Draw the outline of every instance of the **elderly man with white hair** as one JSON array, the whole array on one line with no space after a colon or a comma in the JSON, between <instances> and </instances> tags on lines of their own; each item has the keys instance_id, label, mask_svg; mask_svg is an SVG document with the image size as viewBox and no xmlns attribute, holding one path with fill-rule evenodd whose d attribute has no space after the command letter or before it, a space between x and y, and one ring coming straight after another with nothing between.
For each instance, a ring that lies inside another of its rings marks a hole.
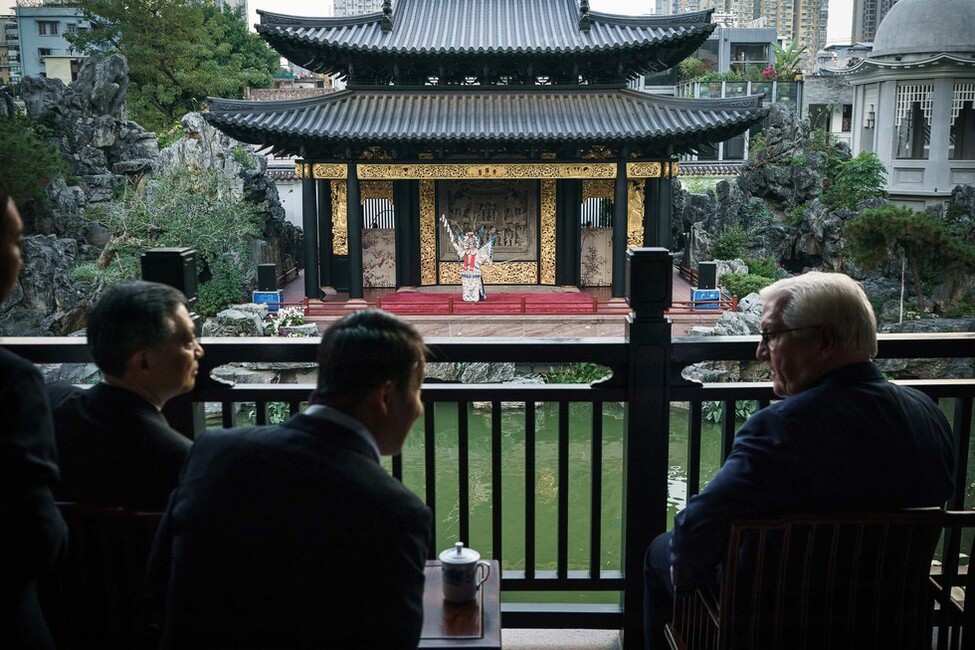
<instances>
[{"instance_id":1,"label":"elderly man with white hair","mask_svg":"<svg viewBox=\"0 0 975 650\"><path fill-rule=\"evenodd\" d=\"M671 614L675 587L688 589L716 583L734 519L799 512L888 511L912 507L942 506L952 493L954 457L952 438L945 416L931 399L916 390L887 382L872 361L877 351L876 322L873 310L860 285L844 274L813 272L775 282L761 292L763 304L762 333L755 357L769 363L774 393L783 399L755 413L739 430L727 460L707 486L676 516L673 530L657 537L648 549L644 563L646 647L662 647L662 629Z\"/></svg>"}]
</instances>

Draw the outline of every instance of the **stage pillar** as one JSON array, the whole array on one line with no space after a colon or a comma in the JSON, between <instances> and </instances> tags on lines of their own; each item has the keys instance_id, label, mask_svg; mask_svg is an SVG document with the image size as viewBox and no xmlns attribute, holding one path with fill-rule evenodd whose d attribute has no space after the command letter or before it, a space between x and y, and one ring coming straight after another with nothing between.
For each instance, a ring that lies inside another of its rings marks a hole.
<instances>
[{"instance_id":1,"label":"stage pillar","mask_svg":"<svg viewBox=\"0 0 975 650\"><path fill-rule=\"evenodd\" d=\"M557 238L556 284L577 286L580 281L581 229L580 225L583 181L575 179L559 179L557 183L557 217L556 224Z\"/></svg>"},{"instance_id":2,"label":"stage pillar","mask_svg":"<svg viewBox=\"0 0 975 650\"><path fill-rule=\"evenodd\" d=\"M615 181L613 209L612 260L612 298L625 298L625 280L627 245L628 194L625 157L621 159L617 164L617 173Z\"/></svg>"},{"instance_id":3,"label":"stage pillar","mask_svg":"<svg viewBox=\"0 0 975 650\"><path fill-rule=\"evenodd\" d=\"M363 296L363 276L362 237L363 217L359 181L357 177L357 167L355 163L348 164L347 192L348 250L349 268L349 300L361 300Z\"/></svg>"},{"instance_id":4,"label":"stage pillar","mask_svg":"<svg viewBox=\"0 0 975 650\"><path fill-rule=\"evenodd\" d=\"M304 240L304 280L305 296L310 299L318 300L321 296L319 277L319 264L318 249L319 245L318 232L318 211L315 180L312 176L312 165L305 162L302 177L302 221Z\"/></svg>"},{"instance_id":5,"label":"stage pillar","mask_svg":"<svg viewBox=\"0 0 975 650\"><path fill-rule=\"evenodd\" d=\"M396 282L397 286L416 286L420 284L419 245L419 188L418 181L410 180L393 181L393 197L396 223L395 232Z\"/></svg>"},{"instance_id":6,"label":"stage pillar","mask_svg":"<svg viewBox=\"0 0 975 650\"><path fill-rule=\"evenodd\" d=\"M317 180L319 245L320 265L320 286L334 288L335 284L333 276L333 241L332 218L331 180Z\"/></svg>"}]
</instances>

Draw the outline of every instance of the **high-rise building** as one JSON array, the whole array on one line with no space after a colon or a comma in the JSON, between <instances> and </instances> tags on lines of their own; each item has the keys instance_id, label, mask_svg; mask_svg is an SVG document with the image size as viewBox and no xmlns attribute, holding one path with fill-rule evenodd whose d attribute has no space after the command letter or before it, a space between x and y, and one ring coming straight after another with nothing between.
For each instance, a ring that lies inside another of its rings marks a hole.
<instances>
[{"instance_id":1,"label":"high-rise building","mask_svg":"<svg viewBox=\"0 0 975 650\"><path fill-rule=\"evenodd\" d=\"M754 20L761 15L761 0L663 0L665 4L672 5L675 13L679 13L709 9L714 9L718 12L735 14L739 22Z\"/></svg>"},{"instance_id":2,"label":"high-rise building","mask_svg":"<svg viewBox=\"0 0 975 650\"><path fill-rule=\"evenodd\" d=\"M675 12L679 13L709 9L736 15L736 24L741 25L760 18L765 18L767 26L775 29L780 39L788 45L796 38L798 44L807 46L806 60L811 63L817 51L825 45L828 16L828 0L674 0Z\"/></svg>"},{"instance_id":3,"label":"high-rise building","mask_svg":"<svg viewBox=\"0 0 975 650\"><path fill-rule=\"evenodd\" d=\"M347 16L377 12L382 10L382 0L334 0L334 14L336 17Z\"/></svg>"},{"instance_id":4,"label":"high-rise building","mask_svg":"<svg viewBox=\"0 0 975 650\"><path fill-rule=\"evenodd\" d=\"M816 54L825 44L828 18L828 0L762 0L761 13L768 21L768 26L776 29L779 38L788 45L795 40L799 46L806 46L806 62L812 62Z\"/></svg>"},{"instance_id":5,"label":"high-rise building","mask_svg":"<svg viewBox=\"0 0 975 650\"><path fill-rule=\"evenodd\" d=\"M898 0L854 0L851 41L852 43L873 41L879 24L891 7Z\"/></svg>"},{"instance_id":6,"label":"high-rise building","mask_svg":"<svg viewBox=\"0 0 975 650\"><path fill-rule=\"evenodd\" d=\"M20 59L20 51L18 27L15 15L2 15L0 19L0 85L7 85L20 82L22 74Z\"/></svg>"}]
</instances>

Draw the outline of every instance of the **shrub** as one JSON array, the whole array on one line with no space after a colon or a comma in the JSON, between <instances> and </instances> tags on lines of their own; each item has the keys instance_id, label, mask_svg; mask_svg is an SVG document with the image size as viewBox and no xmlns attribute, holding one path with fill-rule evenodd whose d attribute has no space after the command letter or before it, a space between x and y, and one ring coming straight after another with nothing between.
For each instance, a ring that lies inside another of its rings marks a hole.
<instances>
[{"instance_id":1,"label":"shrub","mask_svg":"<svg viewBox=\"0 0 975 650\"><path fill-rule=\"evenodd\" d=\"M750 274L772 278L777 277L778 265L775 259L770 257L764 257L760 258L747 258L744 260L748 268Z\"/></svg>"},{"instance_id":2,"label":"shrub","mask_svg":"<svg viewBox=\"0 0 975 650\"><path fill-rule=\"evenodd\" d=\"M733 273L728 273L721 276L719 282L726 292L732 295L742 298L752 293L756 293L776 281L770 277L751 274Z\"/></svg>"},{"instance_id":3,"label":"shrub","mask_svg":"<svg viewBox=\"0 0 975 650\"><path fill-rule=\"evenodd\" d=\"M839 209L854 209L863 201L872 198L882 197L884 192L886 169L876 154L864 151L853 158L839 164L832 178L832 185L823 195L823 199L829 206Z\"/></svg>"},{"instance_id":4,"label":"shrub","mask_svg":"<svg viewBox=\"0 0 975 650\"><path fill-rule=\"evenodd\" d=\"M807 206L804 202L793 207L788 213L788 221L791 225L800 226L803 220Z\"/></svg>"},{"instance_id":5,"label":"shrub","mask_svg":"<svg viewBox=\"0 0 975 650\"><path fill-rule=\"evenodd\" d=\"M557 384L588 384L607 377L612 373L608 368L592 363L578 363L555 367L540 373L544 383Z\"/></svg>"},{"instance_id":6,"label":"shrub","mask_svg":"<svg viewBox=\"0 0 975 650\"><path fill-rule=\"evenodd\" d=\"M741 257L745 246L748 243L749 235L745 229L739 226L730 228L716 236L711 246L711 253L713 258L724 260L735 259Z\"/></svg>"},{"instance_id":7,"label":"shrub","mask_svg":"<svg viewBox=\"0 0 975 650\"><path fill-rule=\"evenodd\" d=\"M67 166L56 146L47 142L43 137L53 135L50 129L40 122L35 122L20 116L12 118L0 118L0 181L0 185L5 187L14 201L23 209L29 202L42 200L44 188L50 180L64 175L67 171Z\"/></svg>"},{"instance_id":8,"label":"shrub","mask_svg":"<svg viewBox=\"0 0 975 650\"><path fill-rule=\"evenodd\" d=\"M230 179L212 171L183 169L164 173L153 178L147 188L123 185L118 199L89 208L87 216L111 230L112 236L98 262L99 277L108 285L121 279L139 277L139 257L145 249L158 247L193 247L197 252L198 272L200 276L197 309L202 315L213 315L230 304L240 301L246 289L245 265L250 256L250 240L261 232L255 207L234 195ZM82 265L73 272L80 278L95 279L95 271Z\"/></svg>"},{"instance_id":9,"label":"shrub","mask_svg":"<svg viewBox=\"0 0 975 650\"><path fill-rule=\"evenodd\" d=\"M280 328L298 325L303 325L305 322L305 316L303 310L297 307L288 307L279 310L276 315L272 315L267 326L267 331L272 335L277 336L281 335Z\"/></svg>"}]
</instances>

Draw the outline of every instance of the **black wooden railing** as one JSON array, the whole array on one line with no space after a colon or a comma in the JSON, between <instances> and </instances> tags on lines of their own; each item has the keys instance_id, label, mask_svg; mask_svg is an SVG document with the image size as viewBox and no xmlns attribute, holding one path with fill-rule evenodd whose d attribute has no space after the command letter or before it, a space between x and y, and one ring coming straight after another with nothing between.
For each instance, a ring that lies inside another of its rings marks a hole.
<instances>
[{"instance_id":1,"label":"black wooden railing","mask_svg":"<svg viewBox=\"0 0 975 650\"><path fill-rule=\"evenodd\" d=\"M739 401L756 400L762 406L774 398L769 383L696 384L681 379L681 369L699 361L752 360L758 337L691 338L671 339L671 325L663 315L671 300L671 255L662 249L631 250L627 273L630 308L625 337L593 339L427 339L436 362L508 362L550 365L594 363L611 369L611 378L589 385L423 384L425 414L417 441L391 462L391 469L398 478L422 470L422 479L411 485L435 511L435 521L444 521L445 510L457 510L456 535L469 542L476 527L472 521L472 402L488 402L488 436L490 533L472 542L509 567L503 572L503 624L507 627L568 627L623 628L625 649L642 647L642 555L648 543L667 526L670 417L672 403L688 404L687 493L696 494L705 478L701 469L702 413L706 402L720 402L728 415ZM235 424L235 404L254 403L258 425L266 421L269 403L284 402L295 413L310 392L311 385L226 384L210 377L213 368L239 362L314 362L316 339L240 339L204 338L205 355L195 391L170 403L166 413L174 425L194 436L204 431L203 408L206 403L221 404L222 426ZM951 405L959 458L955 494L948 507L964 509L975 380L929 380L906 382ZM881 335L880 358L975 358L975 334ZM0 344L38 363L86 362L89 358L82 338L7 338ZM555 464L550 487L554 497L555 550L541 557L536 539L551 532L538 522L540 508L538 470L542 464ZM587 481L570 474L571 438L569 411L579 404L590 405L590 420L583 435ZM585 560L568 549L573 522L570 494L586 487ZM619 596L599 605L540 594L528 599L550 602L514 602L518 596L538 592L581 592ZM555 462L540 459L542 429L538 403L549 404ZM613 549L606 539L607 493L620 493L621 506L614 536L621 548ZM604 474L610 437L621 449L622 476L608 481ZM728 453L737 427L733 417L722 418L722 458ZM456 474L439 472L444 446L457 455ZM604 425L622 411L621 431L609 434ZM519 501L504 500L502 488L518 485ZM517 436L516 455L503 450L503 439ZM524 533L512 543L510 529L517 518ZM945 553L957 555L958 541L947 540ZM520 404L516 411L503 411L504 403ZM445 430L456 431L456 439L443 440Z\"/></svg>"}]
</instances>

